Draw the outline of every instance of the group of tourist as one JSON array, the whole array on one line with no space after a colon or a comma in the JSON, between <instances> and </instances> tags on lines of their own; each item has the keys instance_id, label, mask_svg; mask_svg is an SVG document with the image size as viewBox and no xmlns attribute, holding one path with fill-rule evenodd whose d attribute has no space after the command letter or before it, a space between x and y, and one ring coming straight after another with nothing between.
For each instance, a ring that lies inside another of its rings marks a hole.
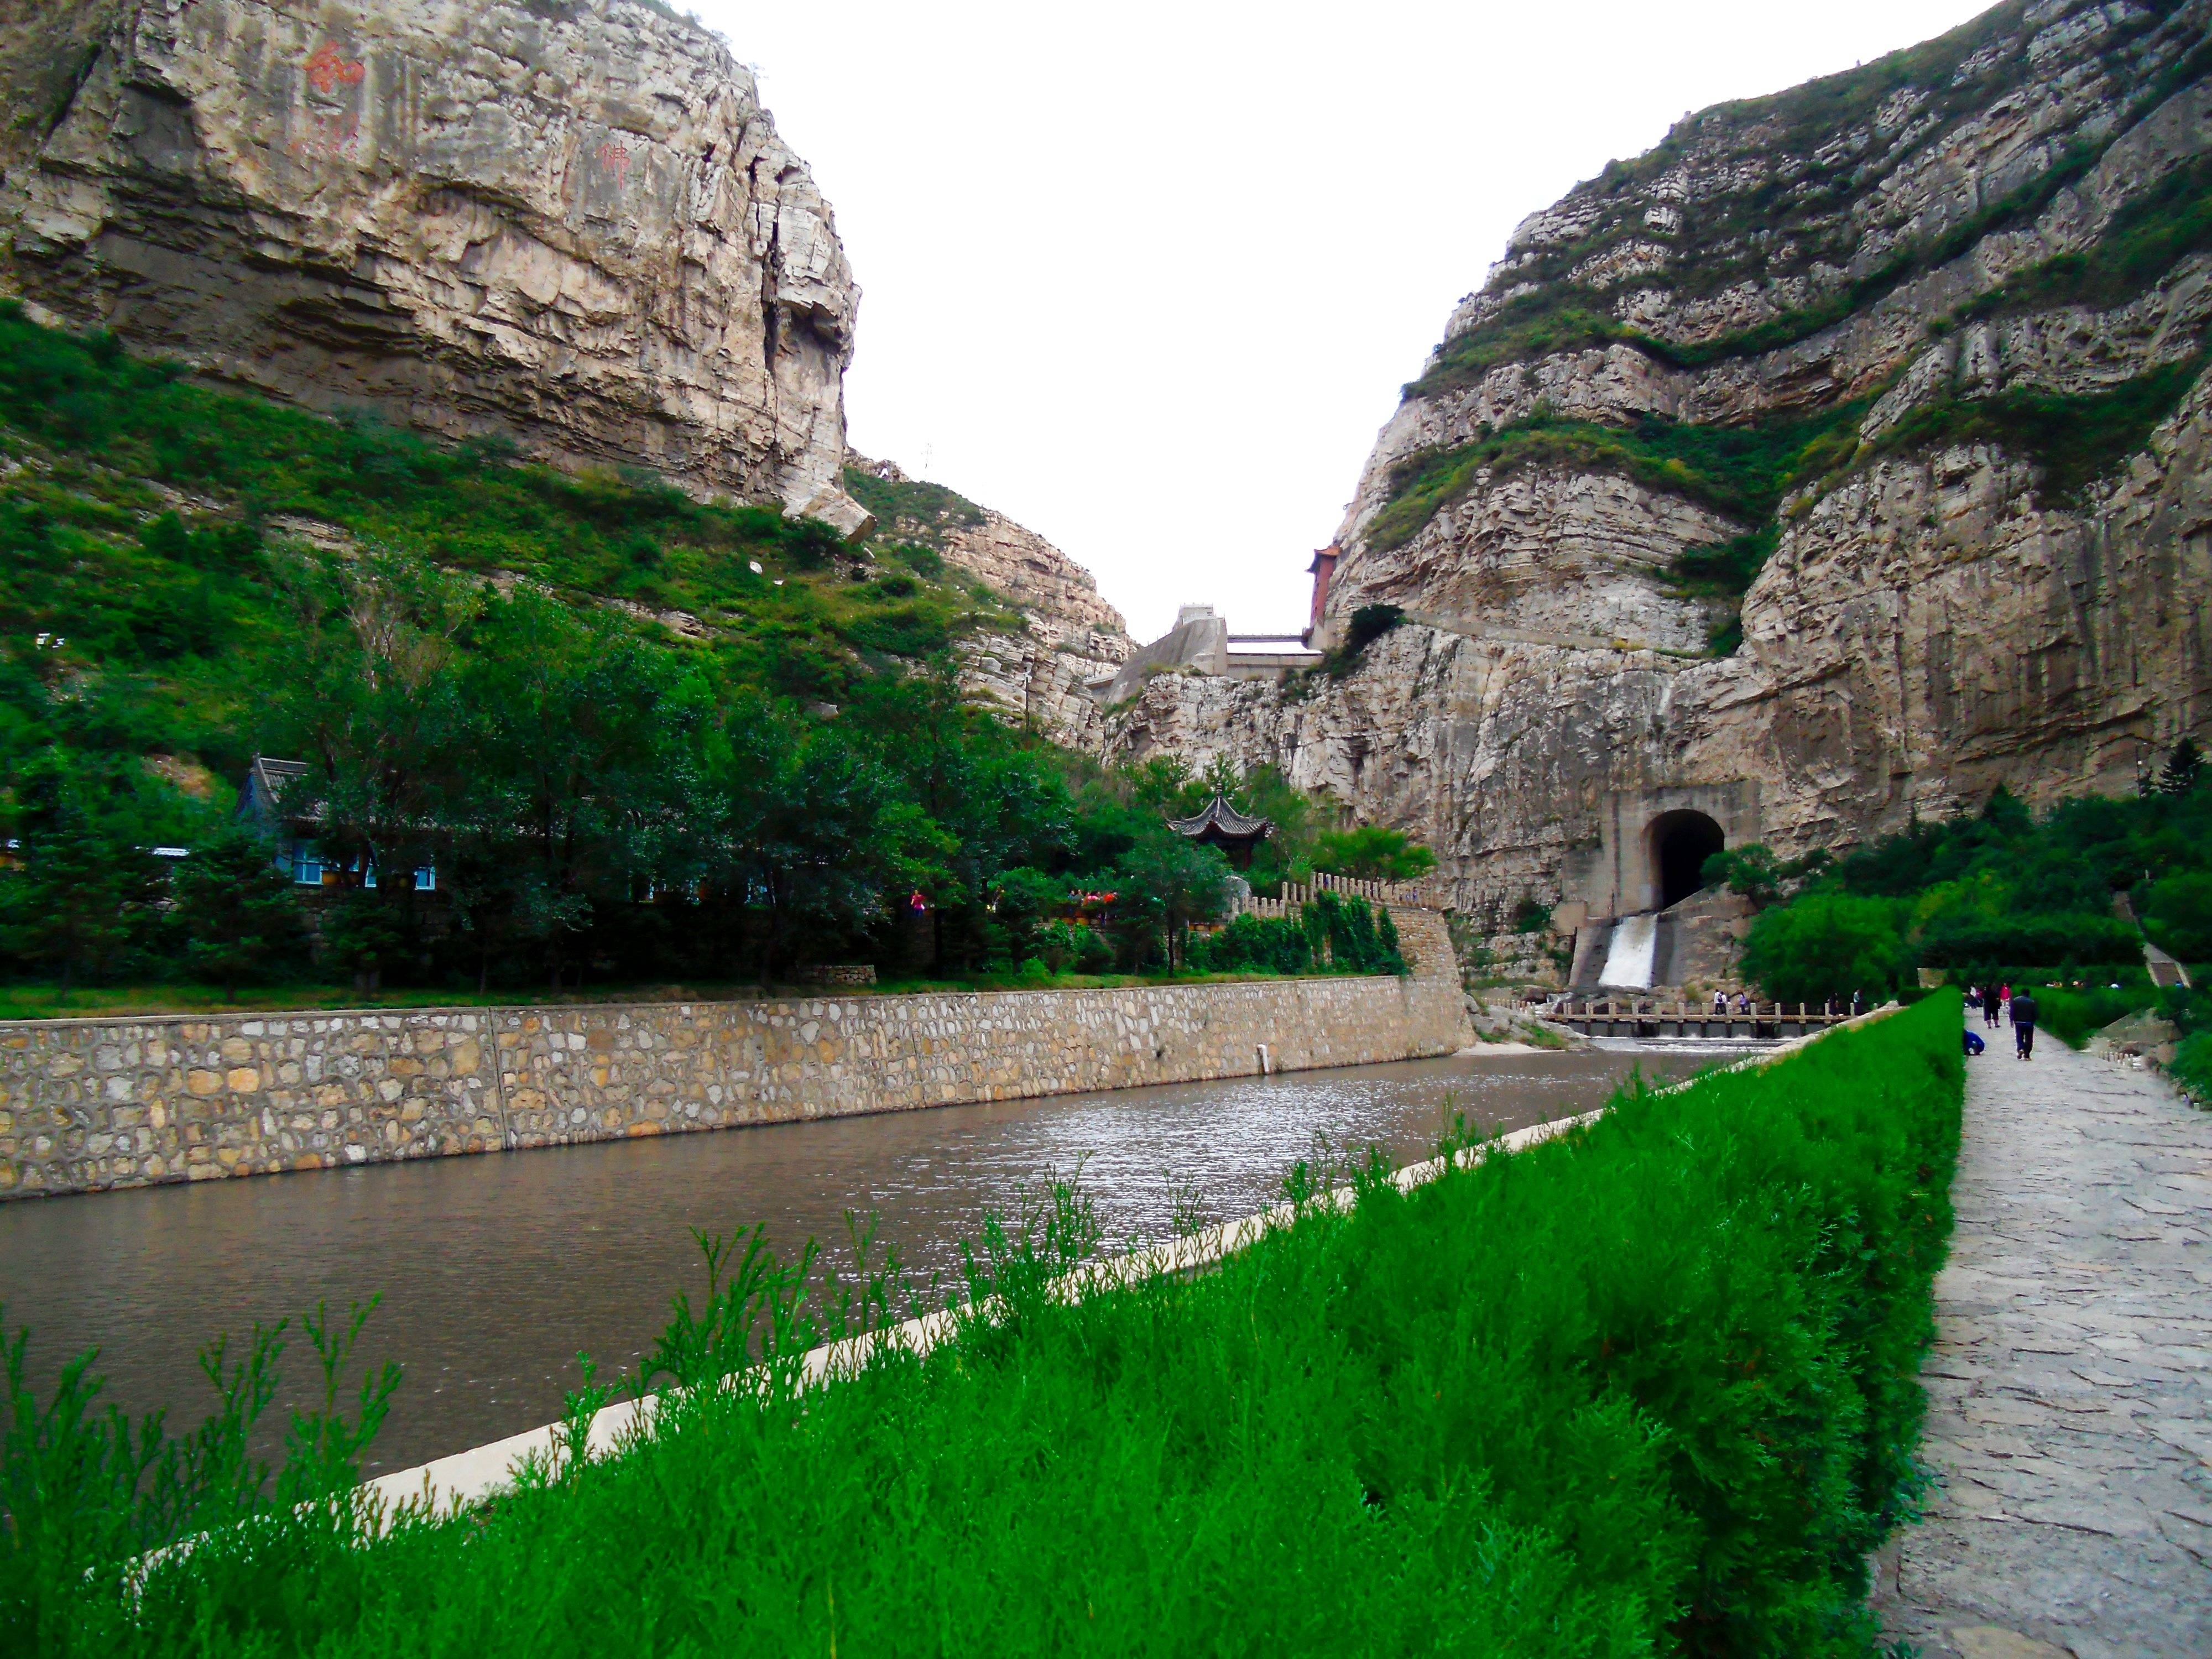
<instances>
[{"instance_id":1,"label":"group of tourist","mask_svg":"<svg viewBox=\"0 0 2212 1659\"><path fill-rule=\"evenodd\" d=\"M2038 1013L2036 1000L2024 986L2016 994L2008 982L1992 981L1967 987L1966 1000L1968 1008L1979 1007L1986 1028L2010 1025L2014 1036L2016 1058L2031 1060ZM1970 1030L1967 1034L1966 1053L1979 1054L1985 1044Z\"/></svg>"}]
</instances>

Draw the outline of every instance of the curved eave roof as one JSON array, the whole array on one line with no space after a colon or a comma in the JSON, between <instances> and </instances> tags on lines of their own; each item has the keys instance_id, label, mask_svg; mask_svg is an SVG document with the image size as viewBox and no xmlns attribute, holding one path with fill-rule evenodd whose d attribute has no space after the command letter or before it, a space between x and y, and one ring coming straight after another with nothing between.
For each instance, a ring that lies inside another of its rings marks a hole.
<instances>
[{"instance_id":1,"label":"curved eave roof","mask_svg":"<svg viewBox=\"0 0 2212 1659\"><path fill-rule=\"evenodd\" d=\"M1261 817L1247 817L1230 806L1224 796L1218 793L1200 813L1185 819L1170 820L1169 827L1187 836L1197 837L1210 830L1231 839L1264 838L1273 829L1271 821Z\"/></svg>"}]
</instances>

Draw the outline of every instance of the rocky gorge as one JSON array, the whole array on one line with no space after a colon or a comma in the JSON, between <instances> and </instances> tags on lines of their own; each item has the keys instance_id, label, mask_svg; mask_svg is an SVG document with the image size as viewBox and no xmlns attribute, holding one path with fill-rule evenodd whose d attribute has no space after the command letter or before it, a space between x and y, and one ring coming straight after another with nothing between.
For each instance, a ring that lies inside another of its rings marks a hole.
<instances>
[{"instance_id":1,"label":"rocky gorge","mask_svg":"<svg viewBox=\"0 0 2212 1659\"><path fill-rule=\"evenodd\" d=\"M1340 646L1361 611L1388 630L1288 685L1163 674L1109 716L1109 753L1262 762L1432 846L1477 933L1529 899L1552 907L1558 928L1674 902L1682 860L1711 837L1795 853L1850 843L1979 802L2000 784L2035 803L2067 793L2127 791L2184 737L2211 735L2212 401L2201 376L2212 308L2212 5L2040 0L1998 7L1952 35L1792 91L1686 116L1652 153L1608 168L1520 227L1482 289L1462 302L1363 469L1315 643Z\"/></svg>"},{"instance_id":2,"label":"rocky gorge","mask_svg":"<svg viewBox=\"0 0 2212 1659\"><path fill-rule=\"evenodd\" d=\"M971 691L1015 720L1103 741L1085 681L1110 675L1127 650L1121 621L1086 572L1036 534L943 489L848 453L843 397L860 298L828 204L762 105L752 75L717 35L654 0L404 0L393 5L304 5L291 0L108 0L69 7L14 0L0 6L0 84L21 117L0 133L0 287L42 322L107 331L135 353L173 358L206 380L356 419L366 413L462 442L501 444L568 467L642 470L700 495L772 504L856 539L921 544L1012 603L1027 628L964 644L962 671ZM676 633L696 635L696 619L660 613Z\"/></svg>"},{"instance_id":3,"label":"rocky gorge","mask_svg":"<svg viewBox=\"0 0 2212 1659\"><path fill-rule=\"evenodd\" d=\"M751 74L717 38L661 6L626 0L414 1L313 6L274 0L100 0L86 6L10 5L0 64L15 121L0 151L0 274L40 318L108 329L134 350L177 357L206 377L324 410L362 409L454 439L505 439L550 460L650 468L694 488L779 503L854 531L864 517L845 492L843 385L860 296L825 201L761 105Z\"/></svg>"}]
</instances>

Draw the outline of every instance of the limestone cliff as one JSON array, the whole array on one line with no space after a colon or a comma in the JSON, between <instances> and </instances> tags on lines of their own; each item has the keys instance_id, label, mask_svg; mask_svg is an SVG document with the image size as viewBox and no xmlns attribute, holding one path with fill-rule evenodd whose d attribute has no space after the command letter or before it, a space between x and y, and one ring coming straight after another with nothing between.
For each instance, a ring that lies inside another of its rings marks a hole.
<instances>
[{"instance_id":1,"label":"limestone cliff","mask_svg":"<svg viewBox=\"0 0 2212 1659\"><path fill-rule=\"evenodd\" d=\"M1468 298L1376 443L1342 529L1324 639L1361 607L1389 603L1408 614L1340 673L1285 688L1186 677L1158 679L1115 725L1110 750L1265 760L1436 847L1466 908L1495 920L1525 896L1605 916L1665 902L1671 814L1702 815L1732 844L1759 839L1786 853L1844 843L1978 801L2001 782L2029 797L2128 789L2185 734L2212 738L2212 392L2202 380L2212 293L2212 0L2044 0L2000 7L1952 35L1788 94L1709 109L1522 225L1482 289Z\"/></svg>"},{"instance_id":2,"label":"limestone cliff","mask_svg":"<svg viewBox=\"0 0 2212 1659\"><path fill-rule=\"evenodd\" d=\"M908 477L896 464L854 456L845 475L849 490L873 518L879 548L920 547L1012 600L1026 622L1021 633L994 633L964 639L957 650L962 683L968 694L1009 721L1036 731L1065 745L1095 754L1106 742L1106 726L1098 701L1087 688L1114 675L1132 648L1122 617L1099 593L1092 574L1036 532L939 484Z\"/></svg>"},{"instance_id":3,"label":"limestone cliff","mask_svg":"<svg viewBox=\"0 0 2212 1659\"><path fill-rule=\"evenodd\" d=\"M78 6L1 0L0 72L12 119L0 153L0 283L54 318L109 327L134 348L182 357L205 374L321 409L364 405L453 437L501 434L551 459L646 465L695 487L779 503L857 530L863 516L841 488L845 446L841 377L851 354L858 295L825 202L761 106L751 76L716 38L647 0L112 0Z\"/></svg>"}]
</instances>

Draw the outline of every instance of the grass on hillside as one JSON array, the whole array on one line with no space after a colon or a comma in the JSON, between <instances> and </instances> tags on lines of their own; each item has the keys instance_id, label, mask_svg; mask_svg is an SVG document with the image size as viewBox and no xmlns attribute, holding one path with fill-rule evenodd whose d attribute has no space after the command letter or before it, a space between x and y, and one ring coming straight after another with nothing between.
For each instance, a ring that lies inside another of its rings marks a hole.
<instances>
[{"instance_id":1,"label":"grass on hillside","mask_svg":"<svg viewBox=\"0 0 2212 1659\"><path fill-rule=\"evenodd\" d=\"M2042 470L2038 495L2050 504L2068 504L2139 451L2194 386L2210 354L2201 350L2187 360L2148 371L2104 392L2073 396L2021 390L1976 399L1949 399L1912 412L1871 446L1860 446L1856 428L1871 400L1863 398L1814 415L1729 426L1687 425L1650 416L1628 428L1539 416L1505 427L1449 450L1418 452L1393 467L1389 502L1369 526L1368 545L1384 550L1409 543L1442 507L1464 496L1486 471L1493 479L1523 467L1553 463L1617 472L1650 489L1679 495L1752 527L1735 538L1686 550L1670 573L1681 592L1733 597L1746 592L1779 538L1774 512L1785 495L1869 455L1982 441L2030 459Z\"/></svg>"},{"instance_id":2,"label":"grass on hillside","mask_svg":"<svg viewBox=\"0 0 2212 1659\"><path fill-rule=\"evenodd\" d=\"M1787 489L1846 459L1856 446L1856 422L1866 406L1856 401L1808 418L1731 426L1691 425L1650 416L1626 428L1544 416L1510 425L1450 450L1421 452L1400 462L1391 473L1391 500L1367 532L1369 546L1385 549L1404 544L1443 506L1463 496L1486 469L1494 477L1531 465L1563 462L1591 470L1615 471L1649 488L1677 494L1752 526L1770 516Z\"/></svg>"},{"instance_id":3,"label":"grass on hillside","mask_svg":"<svg viewBox=\"0 0 2212 1659\"><path fill-rule=\"evenodd\" d=\"M125 1558L244 1506L230 1469L214 1470L210 1501L128 1506L129 1479L82 1456L116 1431L61 1417L11 1437L0 1473L17 1525L0 1540L0 1614L11 1638L51 1654L659 1655L705 1653L1407 1653L1872 1655L1877 1637L1864 1606L1869 1553L1911 1507L1923 1396L1913 1373L1932 1334L1929 1282L1944 1254L1962 1092L1956 997L1942 996L1764 1070L1708 1076L1678 1093L1627 1093L1595 1127L1401 1194L1369 1163L1350 1213L1316 1209L1199 1277L1160 1277L1068 1306L1049 1295L1051 1279L1100 1243L1086 1206L1066 1188L986 1233L971 1259L970 1290L998 1299L928 1358L884 1352L854 1379L796 1398L793 1362L815 1340L890 1316L889 1279L805 1294L805 1263L732 1247L705 1300L681 1299L647 1375L697 1390L665 1409L651 1437L605 1462L544 1468L488 1510L440 1523L414 1517L375 1545L350 1546L329 1504L261 1501L260 1518L127 1576ZM289 1499L332 1491L356 1419L343 1412L303 1421ZM764 1352L775 1362L761 1388L702 1388ZM1308 1198L1319 1171L1301 1166L1288 1190ZM574 1400L579 1425L604 1390Z\"/></svg>"},{"instance_id":4,"label":"grass on hillside","mask_svg":"<svg viewBox=\"0 0 2212 1659\"><path fill-rule=\"evenodd\" d=\"M1960 318L2008 315L2083 304L2104 310L2119 306L2146 292L2187 255L2212 248L2212 156L2202 156L2173 170L2160 185L2121 209L2094 246L2084 252L2063 254L2021 272L1962 309Z\"/></svg>"},{"instance_id":5,"label":"grass on hillside","mask_svg":"<svg viewBox=\"0 0 2212 1659\"><path fill-rule=\"evenodd\" d=\"M579 473L523 463L495 440L444 447L359 413L329 418L196 384L173 363L133 360L109 337L80 339L32 325L14 305L0 303L0 634L17 656L41 633L67 641L63 659L137 678L137 702L179 730L148 735L182 749L235 749L272 659L282 662L295 622L270 577L264 544L284 539L287 518L331 525L365 548L396 550L465 575L532 581L587 606L610 603L696 619L673 633L640 617L642 631L672 647L715 652L731 679L791 696L836 698L870 660L928 655L973 625L1018 625L996 598L940 577L943 565L926 550L849 553L826 527L759 507L698 501L650 474L629 469Z\"/></svg>"},{"instance_id":6,"label":"grass on hillside","mask_svg":"<svg viewBox=\"0 0 2212 1659\"><path fill-rule=\"evenodd\" d=\"M2116 471L2128 457L2142 450L2156 428L2171 416L2197 382L2211 355L2202 349L2183 362L2156 368L2100 393L2069 395L2029 390L2009 391L1987 398L1947 400L1910 413L1872 447L1877 454L1984 441L2035 462L2041 472L2036 495L2047 506L2075 503L2091 483Z\"/></svg>"}]
</instances>

